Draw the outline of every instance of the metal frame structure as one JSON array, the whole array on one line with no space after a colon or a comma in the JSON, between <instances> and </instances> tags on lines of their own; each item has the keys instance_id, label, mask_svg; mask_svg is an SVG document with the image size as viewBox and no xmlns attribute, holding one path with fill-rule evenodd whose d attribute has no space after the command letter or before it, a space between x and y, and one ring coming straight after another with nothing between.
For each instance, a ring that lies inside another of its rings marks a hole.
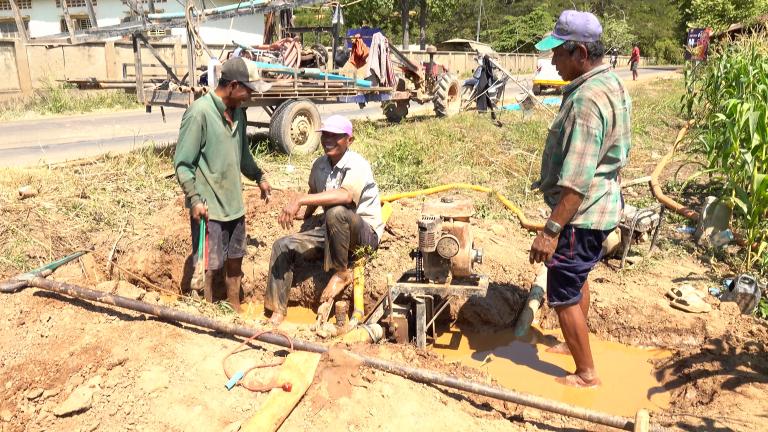
<instances>
[{"instance_id":1,"label":"metal frame structure","mask_svg":"<svg viewBox=\"0 0 768 432\"><path fill-rule=\"evenodd\" d=\"M407 272L396 282L389 285L387 294L382 296L364 321L367 324L378 322L382 320L387 321L392 325L395 314L395 304L400 305L404 301L410 303L415 320L414 339L415 345L419 348L425 348L430 330L433 338L436 334L436 320L447 308L451 300L456 297L464 297L485 296L489 285L489 278L484 275L476 275L444 284L417 282L417 272L413 270Z\"/></svg>"}]
</instances>

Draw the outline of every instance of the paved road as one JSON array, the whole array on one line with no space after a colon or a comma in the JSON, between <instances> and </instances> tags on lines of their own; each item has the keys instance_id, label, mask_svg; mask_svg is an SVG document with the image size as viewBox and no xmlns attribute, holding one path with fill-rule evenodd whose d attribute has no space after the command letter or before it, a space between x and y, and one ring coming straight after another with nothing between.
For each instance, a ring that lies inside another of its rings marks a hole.
<instances>
[{"instance_id":1,"label":"paved road","mask_svg":"<svg viewBox=\"0 0 768 432\"><path fill-rule=\"evenodd\" d=\"M0 123L0 166L31 166L43 163L55 163L73 159L95 156L109 152L126 152L151 142L162 144L176 141L183 109L166 108L166 121L163 122L159 108L155 107L151 115L139 110L17 121ZM361 110L356 104L332 104L320 106L321 116L325 117L332 114L342 114L354 118L380 118L381 110L376 102ZM639 74L644 78L672 71L675 68L642 68ZM249 121L268 121L266 114L261 109L253 108L249 110ZM626 79L630 76L629 70L620 70L619 75ZM431 109L430 105L423 109ZM515 92L514 86L510 91Z\"/></svg>"}]
</instances>

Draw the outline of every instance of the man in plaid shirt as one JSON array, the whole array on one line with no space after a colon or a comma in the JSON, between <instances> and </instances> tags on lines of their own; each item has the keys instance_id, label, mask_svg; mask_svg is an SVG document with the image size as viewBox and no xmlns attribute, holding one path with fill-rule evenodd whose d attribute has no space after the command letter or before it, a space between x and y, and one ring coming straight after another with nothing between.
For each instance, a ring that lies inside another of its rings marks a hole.
<instances>
[{"instance_id":1,"label":"man in plaid shirt","mask_svg":"<svg viewBox=\"0 0 768 432\"><path fill-rule=\"evenodd\" d=\"M580 387L593 387L600 384L589 345L587 319L589 304L589 273L601 258L603 241L619 223L623 206L620 185L620 170L626 164L631 144L631 100L621 80L602 61L605 49L600 40L602 28L596 17L590 13L566 10L560 16L552 33L535 46L539 51L553 50L552 62L564 80L571 82L563 88L563 100L559 113L551 125L542 158L541 175L538 186L552 212L544 228L534 240L530 253L530 262L544 262L548 268L547 279L547 300L557 313L566 343L552 347L549 351L572 355L576 365L575 373L557 379L563 384Z\"/></svg>"}]
</instances>

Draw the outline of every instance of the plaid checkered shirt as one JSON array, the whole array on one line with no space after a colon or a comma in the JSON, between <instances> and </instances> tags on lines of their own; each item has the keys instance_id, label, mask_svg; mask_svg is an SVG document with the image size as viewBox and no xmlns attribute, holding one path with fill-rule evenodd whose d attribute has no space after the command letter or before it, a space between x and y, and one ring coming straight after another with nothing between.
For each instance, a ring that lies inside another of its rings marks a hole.
<instances>
[{"instance_id":1,"label":"plaid checkered shirt","mask_svg":"<svg viewBox=\"0 0 768 432\"><path fill-rule=\"evenodd\" d=\"M567 187L584 196L583 200L570 224L579 228L610 230L618 226L623 208L620 185L620 169L626 165L631 145L631 99L621 80L610 70L608 64L598 67L576 79L563 88L563 100L558 114L550 127L542 157L541 174L538 184L546 202L552 209L558 204L562 188Z\"/></svg>"}]
</instances>

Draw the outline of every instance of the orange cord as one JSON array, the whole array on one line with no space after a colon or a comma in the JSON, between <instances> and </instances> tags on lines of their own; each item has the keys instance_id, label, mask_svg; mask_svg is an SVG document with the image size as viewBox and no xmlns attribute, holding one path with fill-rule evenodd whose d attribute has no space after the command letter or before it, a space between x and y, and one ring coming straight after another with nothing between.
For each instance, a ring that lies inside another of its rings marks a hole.
<instances>
[{"instance_id":1,"label":"orange cord","mask_svg":"<svg viewBox=\"0 0 768 432\"><path fill-rule=\"evenodd\" d=\"M236 383L253 392L266 392L276 388L282 388L285 392L290 392L293 385L289 382L278 383L274 377L270 381L265 383L257 380L245 380L246 376L255 369L260 368L276 367L281 365L286 361L282 358L273 363L255 365L243 370L243 378ZM276 329L266 329L258 332L244 341L228 353L221 362L227 379L231 379L234 374L227 368L227 359L239 351L244 346L248 344L263 334L270 333L284 337L290 345L289 350L291 353L294 349L292 339L285 333Z\"/></svg>"}]
</instances>

